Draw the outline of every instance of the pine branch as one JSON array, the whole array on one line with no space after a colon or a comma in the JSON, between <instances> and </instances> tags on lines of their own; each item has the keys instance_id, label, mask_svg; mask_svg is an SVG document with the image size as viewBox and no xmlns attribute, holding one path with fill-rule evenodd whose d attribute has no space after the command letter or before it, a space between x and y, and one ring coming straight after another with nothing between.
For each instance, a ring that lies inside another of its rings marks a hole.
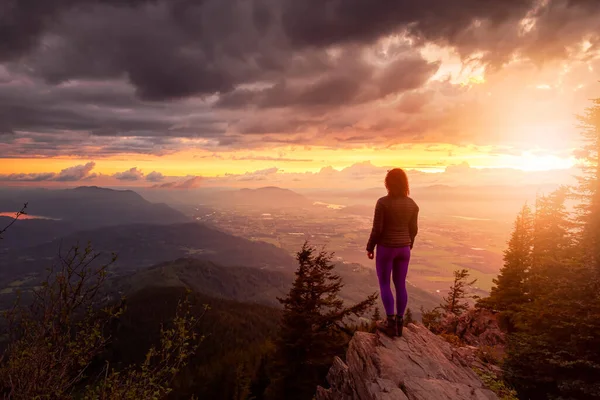
<instances>
[{"instance_id":1,"label":"pine branch","mask_svg":"<svg viewBox=\"0 0 600 400\"><path fill-rule=\"evenodd\" d=\"M24 203L24 204L20 211L18 211L15 215L15 216L7 226L0 230L0 239L2 239L2 235L19 219L22 215L26 215L26 209L28 205L28 203Z\"/></svg>"}]
</instances>

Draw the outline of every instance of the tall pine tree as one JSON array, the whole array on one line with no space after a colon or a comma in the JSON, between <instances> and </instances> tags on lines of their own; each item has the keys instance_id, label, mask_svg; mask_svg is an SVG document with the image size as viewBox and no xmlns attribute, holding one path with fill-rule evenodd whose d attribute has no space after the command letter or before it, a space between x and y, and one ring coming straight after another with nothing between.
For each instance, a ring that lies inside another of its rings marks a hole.
<instances>
[{"instance_id":1,"label":"tall pine tree","mask_svg":"<svg viewBox=\"0 0 600 400\"><path fill-rule=\"evenodd\" d=\"M365 300L350 307L345 307L343 301L338 297L343 285L341 278L334 273L334 266L331 261L333 255L322 251L318 252L306 243L297 255L299 265L294 283L287 297L279 299L284 308L279 337L276 343L277 349L273 381L267 393L269 399L292 399L304 400L312 398L318 384L325 384L324 379L334 356L343 354L350 338L345 323L351 315L359 316L371 309L377 298L376 294L371 295Z\"/></svg>"},{"instance_id":2,"label":"tall pine tree","mask_svg":"<svg viewBox=\"0 0 600 400\"><path fill-rule=\"evenodd\" d=\"M580 181L579 193L582 200L579 216L580 227L577 248L573 249L569 235L569 225L564 210L564 192L559 191L538 201L536 216L530 285L530 299L519 316L520 324L517 331L509 336L508 356L505 365L506 375L518 390L521 398L533 399L600 399L600 206L600 168L597 163L600 150L600 102L596 101L583 118L583 138L588 142L582 153L585 157L584 175Z\"/></svg>"},{"instance_id":3,"label":"tall pine tree","mask_svg":"<svg viewBox=\"0 0 600 400\"><path fill-rule=\"evenodd\" d=\"M538 196L536 206L534 218L531 260L532 265L528 275L527 289L530 300L547 295L548 291L554 290L554 283L563 272L564 264L574 257L572 231L573 225L567 212L565 203L571 191L567 186L563 186L548 195Z\"/></svg>"},{"instance_id":4,"label":"tall pine tree","mask_svg":"<svg viewBox=\"0 0 600 400\"><path fill-rule=\"evenodd\" d=\"M535 265L542 265L546 263L554 263L559 262L568 257L572 254L572 245L573 243L572 232L573 225L568 214L565 203L570 195L570 189L566 186L562 186L548 195L538 196L536 202L536 206L534 220L532 262Z\"/></svg>"},{"instance_id":5,"label":"tall pine tree","mask_svg":"<svg viewBox=\"0 0 600 400\"><path fill-rule=\"evenodd\" d=\"M529 205L524 205L516 219L511 237L508 243L508 248L504 253L504 264L500 271L498 277L493 280L494 286L491 290L490 296L477 302L479 307L488 308L503 312L509 322L510 327L511 315L518 311L528 300L526 287L527 281L527 275L531 266L531 258L533 239L532 235L533 223L533 216Z\"/></svg>"},{"instance_id":6,"label":"tall pine tree","mask_svg":"<svg viewBox=\"0 0 600 400\"><path fill-rule=\"evenodd\" d=\"M600 273L600 218L600 99L596 99L590 107L579 118L581 135L585 143L579 154L583 162L581 166L582 174L578 177L579 183L577 193L581 201L578 207L578 220L581 231L580 241L585 261L593 265L596 270Z\"/></svg>"}]
</instances>

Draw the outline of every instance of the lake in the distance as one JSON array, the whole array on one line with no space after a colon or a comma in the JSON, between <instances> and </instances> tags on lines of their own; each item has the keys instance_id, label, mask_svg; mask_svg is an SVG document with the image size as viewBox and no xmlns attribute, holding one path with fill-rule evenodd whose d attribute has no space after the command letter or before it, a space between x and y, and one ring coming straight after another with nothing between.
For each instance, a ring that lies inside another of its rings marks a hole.
<instances>
[{"instance_id":1,"label":"lake in the distance","mask_svg":"<svg viewBox=\"0 0 600 400\"><path fill-rule=\"evenodd\" d=\"M24 220L33 219L54 220L60 220L55 218L54 218L35 215L27 214L23 214L18 218ZM0 212L0 217L8 217L13 218L15 217L17 213L15 212Z\"/></svg>"}]
</instances>

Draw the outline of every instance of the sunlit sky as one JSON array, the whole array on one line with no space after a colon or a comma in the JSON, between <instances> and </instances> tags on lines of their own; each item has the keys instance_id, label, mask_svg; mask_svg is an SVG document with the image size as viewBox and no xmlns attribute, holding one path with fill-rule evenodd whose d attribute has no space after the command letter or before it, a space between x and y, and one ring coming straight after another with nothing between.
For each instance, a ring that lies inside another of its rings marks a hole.
<instances>
[{"instance_id":1,"label":"sunlit sky","mask_svg":"<svg viewBox=\"0 0 600 400\"><path fill-rule=\"evenodd\" d=\"M7 185L62 185L157 186L193 180L194 185L208 184L264 185L271 181L290 188L307 180L328 186L325 172L372 168L374 176L392 166L449 177L448 168L461 165L465 181L489 183L480 176L502 176L505 181L536 182L544 171L558 179L571 176L577 161L573 153L579 145L576 118L600 93L600 2L580 0L518 0L509 7L495 0L430 1L427 6L409 2L282 0L139 1L128 7L87 0L77 7L57 0L47 0L43 6L19 3L15 6L31 8L0 16L0 25L11 27L0 40L0 181ZM335 185L353 186L353 174L335 175ZM455 176L449 182L459 184Z\"/></svg>"}]
</instances>

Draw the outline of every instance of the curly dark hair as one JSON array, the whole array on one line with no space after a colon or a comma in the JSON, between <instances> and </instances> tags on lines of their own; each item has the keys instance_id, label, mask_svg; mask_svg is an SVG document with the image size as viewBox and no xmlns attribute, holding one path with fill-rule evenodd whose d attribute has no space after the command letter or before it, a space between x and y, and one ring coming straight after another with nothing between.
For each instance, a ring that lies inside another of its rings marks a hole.
<instances>
[{"instance_id":1,"label":"curly dark hair","mask_svg":"<svg viewBox=\"0 0 600 400\"><path fill-rule=\"evenodd\" d=\"M390 170L389 169L385 179L385 185L387 190L390 195L395 196L408 196L410 192L409 187L408 178L404 170L399 168L395 168Z\"/></svg>"}]
</instances>

